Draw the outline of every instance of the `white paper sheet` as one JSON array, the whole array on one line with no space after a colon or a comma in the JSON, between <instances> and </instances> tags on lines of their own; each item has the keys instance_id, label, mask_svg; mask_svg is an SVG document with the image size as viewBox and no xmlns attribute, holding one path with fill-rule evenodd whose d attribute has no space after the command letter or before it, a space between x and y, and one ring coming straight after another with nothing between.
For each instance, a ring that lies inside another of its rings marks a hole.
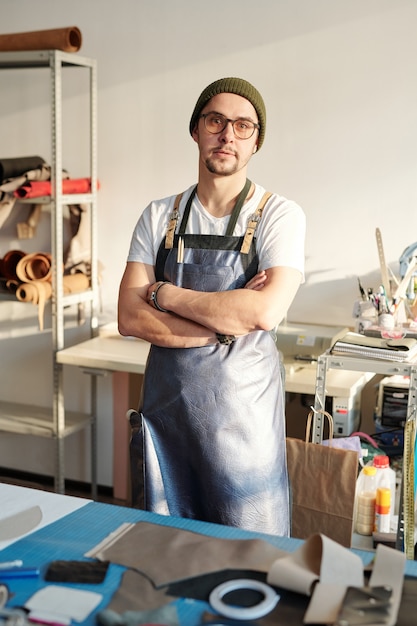
<instances>
[{"instance_id":1,"label":"white paper sheet","mask_svg":"<svg viewBox=\"0 0 417 626\"><path fill-rule=\"evenodd\" d=\"M0 541L0 550L12 544L19 539L55 521L80 508L92 500L87 499L62 495L35 489L0 483L0 520L3 520L13 515L32 509L32 507L39 507L42 513L41 518L38 524L30 530L16 537Z\"/></svg>"},{"instance_id":2,"label":"white paper sheet","mask_svg":"<svg viewBox=\"0 0 417 626\"><path fill-rule=\"evenodd\" d=\"M64 624L70 620L74 620L78 622L84 621L88 616L98 605L104 596L95 592L74 589L67 586L61 586L50 585L38 591L26 602L25 607L30 610L29 618L40 619L42 618L50 623L57 623Z\"/></svg>"}]
</instances>

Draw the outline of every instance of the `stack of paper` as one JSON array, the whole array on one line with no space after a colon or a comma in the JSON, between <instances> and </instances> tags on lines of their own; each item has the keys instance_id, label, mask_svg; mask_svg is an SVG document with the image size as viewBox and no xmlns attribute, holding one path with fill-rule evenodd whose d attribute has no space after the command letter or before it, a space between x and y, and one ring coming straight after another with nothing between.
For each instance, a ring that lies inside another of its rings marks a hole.
<instances>
[{"instance_id":1,"label":"stack of paper","mask_svg":"<svg viewBox=\"0 0 417 626\"><path fill-rule=\"evenodd\" d=\"M400 362L404 362L413 361L417 354L417 339L408 337L399 339L386 339L382 338L365 336L359 333L349 332L344 336L336 341L330 350L331 354L336 354L347 355Z\"/></svg>"}]
</instances>

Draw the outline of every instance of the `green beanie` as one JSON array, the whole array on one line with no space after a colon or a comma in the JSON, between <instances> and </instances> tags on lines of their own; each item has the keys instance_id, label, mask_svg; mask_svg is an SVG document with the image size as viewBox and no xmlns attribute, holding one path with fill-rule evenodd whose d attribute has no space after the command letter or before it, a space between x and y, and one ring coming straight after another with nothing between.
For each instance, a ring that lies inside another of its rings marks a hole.
<instances>
[{"instance_id":1,"label":"green beanie","mask_svg":"<svg viewBox=\"0 0 417 626\"><path fill-rule=\"evenodd\" d=\"M218 80L212 83L204 89L196 103L189 125L191 135L197 123L202 110L213 96L223 93L232 93L243 97L252 103L256 111L260 125L258 141L258 150L264 141L266 121L266 111L264 102L262 97L255 87L245 80L234 77L226 77Z\"/></svg>"}]
</instances>

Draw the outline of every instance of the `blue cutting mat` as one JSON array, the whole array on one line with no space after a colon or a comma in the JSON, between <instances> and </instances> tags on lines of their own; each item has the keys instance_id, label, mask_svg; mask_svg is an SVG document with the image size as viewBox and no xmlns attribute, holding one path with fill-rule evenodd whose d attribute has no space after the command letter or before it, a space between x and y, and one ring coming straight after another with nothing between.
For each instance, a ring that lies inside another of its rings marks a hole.
<instances>
[{"instance_id":1,"label":"blue cutting mat","mask_svg":"<svg viewBox=\"0 0 417 626\"><path fill-rule=\"evenodd\" d=\"M7 605L12 606L21 606L38 590L50 583L43 581L47 567L51 561L59 559L67 560L82 559L84 554L122 524L143 521L169 526L173 526L186 530L226 539L258 538L270 540L272 544L284 550L292 551L300 545L301 541L269 536L224 526L178 518L160 516L140 510L94 502L90 502L76 511L22 539L0 552L0 561L22 559L26 567L39 567L42 575L38 578L8 580L7 584L13 596ZM105 608L120 584L125 568L111 563L104 583L97 585L84 584L80 585L70 584L71 587L94 591L103 595L103 601L82 625L89 626L95 624L95 614ZM177 606L182 626L193 626L200 623L200 614L208 606L204 603L192 600L179 600Z\"/></svg>"},{"instance_id":2,"label":"blue cutting mat","mask_svg":"<svg viewBox=\"0 0 417 626\"><path fill-rule=\"evenodd\" d=\"M51 561L59 559L67 560L82 559L84 554L101 541L124 522L132 523L144 521L178 528L224 539L260 538L285 551L292 552L302 544L301 540L285 538L246 531L240 529L179 518L161 516L140 510L95 502L91 502L76 511L24 538L0 552L0 561L22 559L25 566L34 566L40 568L42 574L36 579L14 579L8 581L8 587L13 596L8 606L21 606L38 590L50 583L45 582L43 578L47 567ZM97 585L68 585L77 588L94 591L103 595L103 601L82 625L91 626L96 623L95 614L105 608L119 585L125 568L111 563L104 583ZM176 602L182 626L195 626L200 623L200 616L207 607L205 603L192 600L180 600ZM373 553L354 550L361 556L365 565L372 560ZM417 563L407 561L407 573L417 576Z\"/></svg>"}]
</instances>

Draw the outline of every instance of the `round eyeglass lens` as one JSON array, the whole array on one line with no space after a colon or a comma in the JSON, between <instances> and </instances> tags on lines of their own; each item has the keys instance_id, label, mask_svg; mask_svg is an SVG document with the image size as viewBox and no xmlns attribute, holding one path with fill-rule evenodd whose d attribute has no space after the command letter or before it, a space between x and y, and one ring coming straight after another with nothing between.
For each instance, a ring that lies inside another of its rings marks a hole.
<instances>
[{"instance_id":1,"label":"round eyeglass lens","mask_svg":"<svg viewBox=\"0 0 417 626\"><path fill-rule=\"evenodd\" d=\"M234 133L236 137L243 139L247 139L252 136L256 127L254 123L249 120L241 118L232 121L222 115L213 113L208 114L203 116L206 129L211 133L216 134L220 133L225 129L228 122L231 121Z\"/></svg>"}]
</instances>

